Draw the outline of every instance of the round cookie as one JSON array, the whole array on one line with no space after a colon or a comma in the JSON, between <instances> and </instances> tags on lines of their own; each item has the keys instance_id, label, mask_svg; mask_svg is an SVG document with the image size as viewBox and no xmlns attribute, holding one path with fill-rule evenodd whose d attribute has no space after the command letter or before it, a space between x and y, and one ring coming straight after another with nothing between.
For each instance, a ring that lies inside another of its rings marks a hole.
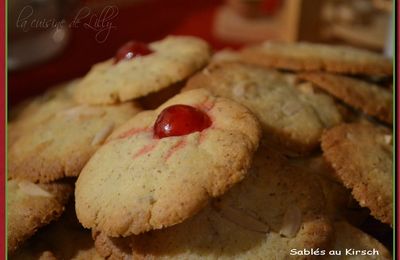
<instances>
[{"instance_id":1,"label":"round cookie","mask_svg":"<svg viewBox=\"0 0 400 260\"><path fill-rule=\"evenodd\" d=\"M258 118L265 133L265 139L272 140L278 139L279 146L283 146L296 153L303 153L308 152L317 146L323 130L341 122L342 118L332 98L326 94L314 92L313 87L309 84L297 85L293 76L255 66L232 62L223 62L210 65L189 80L184 90L199 88L207 88L216 95L232 99L248 107Z\"/></svg>"},{"instance_id":2,"label":"round cookie","mask_svg":"<svg viewBox=\"0 0 400 260\"><path fill-rule=\"evenodd\" d=\"M339 256L329 256L328 260L329 259L352 260L363 260L367 258L372 257L369 259L387 260L392 259L390 252L378 241L362 231L352 226L344 221L339 221L334 223L335 237L332 250L339 251L343 254ZM360 255L346 255L346 249L355 250L367 250L371 252L375 249L379 255L372 256Z\"/></svg>"},{"instance_id":3,"label":"round cookie","mask_svg":"<svg viewBox=\"0 0 400 260\"><path fill-rule=\"evenodd\" d=\"M170 36L162 40L148 44L153 53L145 56L133 58L129 60L123 60L115 64L113 59L94 65L90 72L84 77L77 90L76 94L76 98L80 103L95 104L111 104L134 99L160 90L178 82L183 80L207 64L210 57L210 48L206 42L198 38L185 36Z\"/></svg>"},{"instance_id":4,"label":"round cookie","mask_svg":"<svg viewBox=\"0 0 400 260\"><path fill-rule=\"evenodd\" d=\"M230 100L214 97L208 90L200 89L180 94L169 100L156 110L145 111L137 115L114 132L89 161L82 171L77 181L75 194L76 198L76 209L78 218L85 227L100 230L111 236L125 236L174 225L192 216L205 206L210 198L220 196L233 185L244 178L250 165L253 153L257 148L260 137L260 128L257 120L246 108ZM195 131L185 135L160 138L155 136L153 126L162 110L176 104L192 106L211 119L211 126L201 131Z\"/></svg>"},{"instance_id":5,"label":"round cookie","mask_svg":"<svg viewBox=\"0 0 400 260\"><path fill-rule=\"evenodd\" d=\"M392 91L380 86L357 79L344 76L326 73L302 73L297 76L313 83L320 88L326 91L337 98L358 109L360 109L367 114L376 117L389 124L393 124L393 111L392 99L393 101Z\"/></svg>"},{"instance_id":6,"label":"round cookie","mask_svg":"<svg viewBox=\"0 0 400 260\"><path fill-rule=\"evenodd\" d=\"M39 228L47 224L53 220L59 217L64 210L64 206L73 191L72 185L65 183L37 184L32 183L25 180L18 180L16 179L7 181L7 227L8 253L12 253L17 248L28 238L34 234L37 230Z\"/></svg>"},{"instance_id":7,"label":"round cookie","mask_svg":"<svg viewBox=\"0 0 400 260\"><path fill-rule=\"evenodd\" d=\"M374 217L385 223L392 225L392 214L393 210L392 195L392 146L391 142L392 136L390 130L383 127L375 126L369 123L355 123L353 124L345 124L337 126L326 131L322 137L322 147L325 157L335 170L337 174L346 187L352 190L353 197L364 207L368 207Z\"/></svg>"},{"instance_id":8,"label":"round cookie","mask_svg":"<svg viewBox=\"0 0 400 260\"><path fill-rule=\"evenodd\" d=\"M26 124L30 128L28 133L27 127L20 136L9 146L8 166L8 175L12 178L21 178L28 179L35 182L48 182L62 178L66 176L78 176L83 166L91 156L101 145L110 133L121 124L125 122L140 110L132 102L119 105L111 106L103 106L75 105L66 109L62 109L38 122ZM22 123L24 118L20 118ZM42 117L38 114L37 118Z\"/></svg>"},{"instance_id":9,"label":"round cookie","mask_svg":"<svg viewBox=\"0 0 400 260\"><path fill-rule=\"evenodd\" d=\"M393 75L393 70L392 61L382 55L369 51L348 46L337 46L315 43L302 42L298 43L289 43L269 41L262 44L245 48L241 51L242 59L247 62L268 67L298 71L325 71L338 73L353 74L382 75Z\"/></svg>"},{"instance_id":10,"label":"round cookie","mask_svg":"<svg viewBox=\"0 0 400 260\"><path fill-rule=\"evenodd\" d=\"M107 259L125 259L131 257L135 259L293 259L307 259L303 256L289 256L291 249L318 248L320 250L329 246L332 232L331 226L324 213L324 198L318 183L311 181L308 174L300 169L290 166L287 161L272 151L261 148L256 154L249 176L197 215L175 226L125 238L111 238L100 232L94 232L96 250Z\"/></svg>"}]
</instances>

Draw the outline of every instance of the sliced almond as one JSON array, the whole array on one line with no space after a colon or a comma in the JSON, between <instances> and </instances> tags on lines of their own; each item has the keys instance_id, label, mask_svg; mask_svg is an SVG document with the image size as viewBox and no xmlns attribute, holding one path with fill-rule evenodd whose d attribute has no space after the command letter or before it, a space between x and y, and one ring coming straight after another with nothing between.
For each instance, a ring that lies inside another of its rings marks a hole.
<instances>
[{"instance_id":1,"label":"sliced almond","mask_svg":"<svg viewBox=\"0 0 400 260\"><path fill-rule=\"evenodd\" d=\"M221 206L218 211L222 217L236 224L241 227L254 232L263 233L268 233L270 229L268 225L243 210L238 209L231 206L225 205L221 205Z\"/></svg>"},{"instance_id":2,"label":"sliced almond","mask_svg":"<svg viewBox=\"0 0 400 260\"><path fill-rule=\"evenodd\" d=\"M314 89L311 83L307 82L308 83L303 83L298 85L299 90L305 94L314 94Z\"/></svg>"},{"instance_id":3,"label":"sliced almond","mask_svg":"<svg viewBox=\"0 0 400 260\"><path fill-rule=\"evenodd\" d=\"M287 209L284 216L282 226L279 233L283 236L285 237L292 238L296 236L300 228L302 221L302 214L300 210L297 206L293 206L288 208Z\"/></svg>"},{"instance_id":4,"label":"sliced almond","mask_svg":"<svg viewBox=\"0 0 400 260\"><path fill-rule=\"evenodd\" d=\"M91 145L94 146L101 144L102 144L112 131L114 127L114 123L112 122L111 122L108 124L99 131L94 137L92 141Z\"/></svg>"},{"instance_id":5,"label":"sliced almond","mask_svg":"<svg viewBox=\"0 0 400 260\"><path fill-rule=\"evenodd\" d=\"M31 196L48 197L50 198L54 196L53 195L47 191L43 189L39 186L31 182L27 181L20 181L18 184L19 189L26 194Z\"/></svg>"},{"instance_id":6,"label":"sliced almond","mask_svg":"<svg viewBox=\"0 0 400 260\"><path fill-rule=\"evenodd\" d=\"M238 84L236 85L232 88L232 92L234 96L239 97L240 97L244 96L245 92L245 88L242 84Z\"/></svg>"},{"instance_id":7,"label":"sliced almond","mask_svg":"<svg viewBox=\"0 0 400 260\"><path fill-rule=\"evenodd\" d=\"M392 142L392 135L388 134L389 135L385 135L384 138L386 144L391 144Z\"/></svg>"},{"instance_id":8,"label":"sliced almond","mask_svg":"<svg viewBox=\"0 0 400 260\"><path fill-rule=\"evenodd\" d=\"M101 116L105 114L105 113L104 109L99 108L86 105L80 105L60 112L59 114L62 116L64 116L74 118L79 118L77 119L88 117Z\"/></svg>"}]
</instances>

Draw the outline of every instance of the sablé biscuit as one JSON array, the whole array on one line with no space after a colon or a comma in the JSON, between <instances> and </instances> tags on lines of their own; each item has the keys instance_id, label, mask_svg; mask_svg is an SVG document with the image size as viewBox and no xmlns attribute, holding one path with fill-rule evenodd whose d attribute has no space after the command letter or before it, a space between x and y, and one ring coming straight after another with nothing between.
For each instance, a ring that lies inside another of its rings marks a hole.
<instances>
[{"instance_id":1,"label":"sabl\u00e9 biscuit","mask_svg":"<svg viewBox=\"0 0 400 260\"><path fill-rule=\"evenodd\" d=\"M19 177L33 181L48 182L66 177L77 176L86 162L115 128L124 123L140 110L135 104L129 103L112 106L100 106L78 105L60 111L33 127L29 132L25 132L10 146L9 151L8 163L9 167L8 173L11 178Z\"/></svg>"},{"instance_id":2,"label":"sabl\u00e9 biscuit","mask_svg":"<svg viewBox=\"0 0 400 260\"><path fill-rule=\"evenodd\" d=\"M192 74L206 65L210 57L210 48L206 42L198 38L185 36L170 36L162 40L156 42L150 43L149 48L155 52L148 55L127 60L123 60L115 64L113 59L94 65L90 72L84 77L77 90L76 94L76 98L80 103L95 104L112 104L134 99L160 90L185 79Z\"/></svg>"},{"instance_id":3,"label":"sabl\u00e9 biscuit","mask_svg":"<svg viewBox=\"0 0 400 260\"><path fill-rule=\"evenodd\" d=\"M289 256L291 249L317 248L322 249L329 246L332 233L331 225L324 215L324 198L319 185L308 178L308 174L294 167L289 166L283 158L277 155L273 151L261 148L256 154L249 176L231 190L191 219L172 227L143 234L124 238L110 238L103 233L94 231L95 243L96 248L100 254L108 259L125 259L130 257L134 259L287 259L305 259L300 256Z\"/></svg>"},{"instance_id":4,"label":"sabl\u00e9 biscuit","mask_svg":"<svg viewBox=\"0 0 400 260\"><path fill-rule=\"evenodd\" d=\"M367 258L381 260L387 260L392 259L390 252L378 241L369 235L360 230L344 221L339 221L334 223L335 237L332 249L333 250L342 252L340 256L331 256L326 259L363 260ZM351 250L367 250L371 252L374 250L378 252L378 255L370 255L372 256L364 255L351 255L353 251ZM346 250L350 250L348 254L346 254Z\"/></svg>"},{"instance_id":5,"label":"sabl\u00e9 biscuit","mask_svg":"<svg viewBox=\"0 0 400 260\"><path fill-rule=\"evenodd\" d=\"M49 223L53 220L58 218L64 210L64 207L73 191L72 185L65 183L35 184L25 180L9 180L7 183L7 228L8 252L11 253L17 249L24 241L35 233L37 229Z\"/></svg>"},{"instance_id":6,"label":"sabl\u00e9 biscuit","mask_svg":"<svg viewBox=\"0 0 400 260\"><path fill-rule=\"evenodd\" d=\"M352 124L345 124L337 126L328 130L323 134L321 146L325 157L335 170L337 174L346 187L352 190L353 197L359 202L361 206L368 207L371 211L372 216L387 224L392 224L392 166L392 135L389 129L377 126L367 123L356 123Z\"/></svg>"},{"instance_id":7,"label":"sabl\u00e9 biscuit","mask_svg":"<svg viewBox=\"0 0 400 260\"><path fill-rule=\"evenodd\" d=\"M241 50L242 59L247 62L264 66L269 67L298 71L324 71L349 74L384 75L392 75L393 71L392 61L380 54L369 51L348 46L336 46L324 44L303 42L297 43L289 43L269 41L262 44L248 47Z\"/></svg>"},{"instance_id":8,"label":"sabl\u00e9 biscuit","mask_svg":"<svg viewBox=\"0 0 400 260\"><path fill-rule=\"evenodd\" d=\"M205 88L210 90L216 95L232 99L248 107L259 119L265 133L265 138L272 139L277 138L280 144L285 146L294 151L303 153L311 150L317 146L323 130L341 122L341 116L332 99L329 95L314 92L312 86L303 85L297 86L293 77L273 70L267 70L260 67L233 62L224 62L210 65L189 80L184 90L199 88Z\"/></svg>"},{"instance_id":9,"label":"sabl\u00e9 biscuit","mask_svg":"<svg viewBox=\"0 0 400 260\"><path fill-rule=\"evenodd\" d=\"M351 106L361 110L368 115L374 116L383 121L389 124L392 124L392 119L393 107L392 102L393 98L392 91L380 86L357 79L339 75L319 72L315 73L302 73L297 76L313 83L320 88Z\"/></svg>"},{"instance_id":10,"label":"sabl\u00e9 biscuit","mask_svg":"<svg viewBox=\"0 0 400 260\"><path fill-rule=\"evenodd\" d=\"M89 161L78 178L75 191L77 216L84 227L100 230L111 236L137 234L154 229L158 229L179 223L192 216L205 206L210 198L220 196L233 185L244 178L250 165L253 153L257 148L260 137L260 128L257 120L246 108L230 100L213 97L209 91L201 89L186 92L178 95L168 101L156 110L145 111L139 114L115 131ZM160 138L154 136L153 126L157 117L163 109L176 104L184 104L199 108L213 120L211 126L200 132L195 132L185 135Z\"/></svg>"}]
</instances>

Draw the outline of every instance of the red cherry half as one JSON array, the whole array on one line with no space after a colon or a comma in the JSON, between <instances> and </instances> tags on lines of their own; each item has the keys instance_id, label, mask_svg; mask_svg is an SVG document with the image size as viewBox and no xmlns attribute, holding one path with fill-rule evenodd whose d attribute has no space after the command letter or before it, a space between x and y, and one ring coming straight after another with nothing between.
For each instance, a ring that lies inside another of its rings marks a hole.
<instances>
[{"instance_id":1,"label":"red cherry half","mask_svg":"<svg viewBox=\"0 0 400 260\"><path fill-rule=\"evenodd\" d=\"M208 115L202 111L194 107L186 105L173 105L164 109L159 115L154 125L154 136L157 138L161 138L173 136L180 136L189 134L195 132L199 132L211 126L212 122Z\"/></svg>"},{"instance_id":2,"label":"red cherry half","mask_svg":"<svg viewBox=\"0 0 400 260\"><path fill-rule=\"evenodd\" d=\"M145 56L150 54L154 52L149 48L147 44L145 43L134 41L129 41L119 48L114 58L114 64L117 63L122 60L127 60L140 56Z\"/></svg>"}]
</instances>

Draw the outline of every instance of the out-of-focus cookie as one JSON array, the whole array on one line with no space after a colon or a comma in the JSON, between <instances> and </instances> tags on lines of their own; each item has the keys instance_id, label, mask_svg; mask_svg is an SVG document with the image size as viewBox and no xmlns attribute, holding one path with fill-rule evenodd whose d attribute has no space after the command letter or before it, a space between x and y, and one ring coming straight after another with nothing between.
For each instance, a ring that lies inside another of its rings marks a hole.
<instances>
[{"instance_id":1,"label":"out-of-focus cookie","mask_svg":"<svg viewBox=\"0 0 400 260\"><path fill-rule=\"evenodd\" d=\"M387 123L392 124L392 111L393 107L392 103L393 97L391 91L383 87L357 79L344 76L325 73L303 73L298 75L297 77L310 81L320 88L326 91L337 98L354 107L361 110L368 115L374 116Z\"/></svg>"},{"instance_id":2,"label":"out-of-focus cookie","mask_svg":"<svg viewBox=\"0 0 400 260\"><path fill-rule=\"evenodd\" d=\"M324 128L328 128L342 121L341 116L332 98L326 94L314 92L313 88L310 84L296 85L294 77L271 70L267 70L260 67L232 62L224 62L211 65L189 80L184 90L199 88L206 88L212 91L214 94L232 99L248 107L259 119L265 133L265 139L273 140L278 139L279 143L293 151L302 153L310 151L319 144L319 139Z\"/></svg>"},{"instance_id":3,"label":"out-of-focus cookie","mask_svg":"<svg viewBox=\"0 0 400 260\"><path fill-rule=\"evenodd\" d=\"M247 62L264 66L269 67L298 71L326 71L338 73L353 74L382 75L392 75L393 71L392 61L382 55L365 50L347 46L337 46L305 42L297 43L289 43L268 41L262 44L245 48L241 51L242 59Z\"/></svg>"},{"instance_id":4,"label":"out-of-focus cookie","mask_svg":"<svg viewBox=\"0 0 400 260\"><path fill-rule=\"evenodd\" d=\"M346 187L352 190L353 196L361 205L370 209L373 216L385 223L392 224L392 214L393 210L392 197L392 135L389 129L377 126L367 123L356 123L352 124L345 124L337 126L326 131L322 137L322 147L325 157L335 170L337 174Z\"/></svg>"},{"instance_id":5,"label":"out-of-focus cookie","mask_svg":"<svg viewBox=\"0 0 400 260\"><path fill-rule=\"evenodd\" d=\"M9 255L9 260L49 260L56 259L87 260L100 260L105 259L98 254L94 247L94 243L90 231L83 228L79 223L76 218L72 203L67 206L66 212L62 215L60 219L54 222L42 229L29 240L19 249L13 254Z\"/></svg>"},{"instance_id":6,"label":"out-of-focus cookie","mask_svg":"<svg viewBox=\"0 0 400 260\"><path fill-rule=\"evenodd\" d=\"M25 180L9 180L7 183L7 228L8 252L11 253L21 245L25 240L33 235L37 230L39 228L58 218L64 210L64 206L73 191L72 185L65 183L35 184Z\"/></svg>"},{"instance_id":7,"label":"out-of-focus cookie","mask_svg":"<svg viewBox=\"0 0 400 260\"><path fill-rule=\"evenodd\" d=\"M210 198L220 196L234 184L242 180L246 175L260 138L260 128L257 120L249 110L237 103L223 98L215 98L208 90L200 89L182 93L169 100L156 110L145 111L139 114L115 131L89 161L78 178L75 194L77 215L81 223L86 227L100 230L111 236L137 234L154 229L158 229L179 223L192 216L205 206Z\"/></svg>"},{"instance_id":8,"label":"out-of-focus cookie","mask_svg":"<svg viewBox=\"0 0 400 260\"><path fill-rule=\"evenodd\" d=\"M13 108L11 108L10 119L7 132L8 146L12 145L19 137L25 133L30 132L37 125L43 122L58 112L65 109L70 108L76 105L72 98L73 92L79 80L79 79L63 83L62 83L50 89L40 96L29 99L20 103Z\"/></svg>"},{"instance_id":9,"label":"out-of-focus cookie","mask_svg":"<svg viewBox=\"0 0 400 260\"><path fill-rule=\"evenodd\" d=\"M155 42L149 44L149 49L153 52L144 56L140 56L127 60L122 60L116 63L114 59L110 59L104 62L94 65L90 72L84 77L77 90L76 98L80 103L97 104L112 104L121 101L131 100L160 90L185 79L193 73L205 66L210 57L210 49L207 43L200 39L194 37L180 36L170 36L162 40Z\"/></svg>"},{"instance_id":10,"label":"out-of-focus cookie","mask_svg":"<svg viewBox=\"0 0 400 260\"><path fill-rule=\"evenodd\" d=\"M367 258L380 260L387 259L387 260L392 259L390 252L378 241L372 237L360 230L344 221L339 221L334 223L335 237L332 249L338 252L341 252L341 255L335 256L329 256L328 260L329 259L359 260L363 260ZM372 255L362 254L355 254L357 250L365 253L369 253ZM349 252L346 255L346 250Z\"/></svg>"},{"instance_id":11,"label":"out-of-focus cookie","mask_svg":"<svg viewBox=\"0 0 400 260\"><path fill-rule=\"evenodd\" d=\"M8 175L12 178L21 178L28 179L35 182L48 182L62 178L66 176L78 176L83 166L91 156L102 144L111 132L122 123L124 123L139 111L138 107L131 103L120 104L122 105L108 106L100 106L76 105L67 109L61 110L46 119L39 124L33 125L29 132L24 132L9 148L8 167Z\"/></svg>"},{"instance_id":12,"label":"out-of-focus cookie","mask_svg":"<svg viewBox=\"0 0 400 260\"><path fill-rule=\"evenodd\" d=\"M172 227L126 238L110 238L100 232L94 232L96 248L101 255L110 259L125 259L129 257L136 259L290 259L303 259L307 257L289 255L292 249L301 250L305 248L323 249L329 246L332 232L330 223L324 215L324 197L318 183L311 181L308 174L300 169L291 166L281 157L270 150L262 148L256 154L252 168L248 177L219 199L192 218L182 223Z\"/></svg>"}]
</instances>

